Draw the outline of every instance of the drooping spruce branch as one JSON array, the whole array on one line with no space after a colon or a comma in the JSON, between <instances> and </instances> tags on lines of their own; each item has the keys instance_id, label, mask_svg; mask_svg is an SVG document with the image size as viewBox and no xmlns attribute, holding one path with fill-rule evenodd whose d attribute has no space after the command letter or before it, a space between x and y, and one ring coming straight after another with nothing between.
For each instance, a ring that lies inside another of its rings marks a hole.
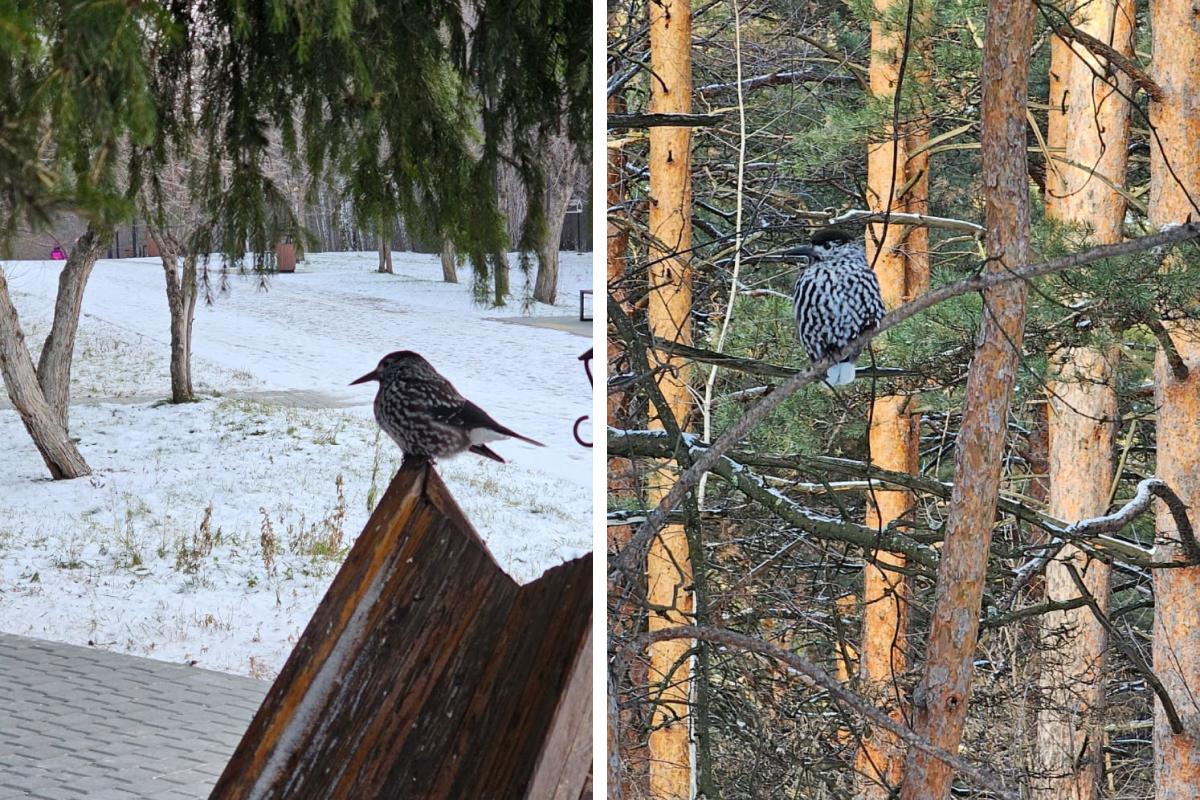
<instances>
[{"instance_id":1,"label":"drooping spruce branch","mask_svg":"<svg viewBox=\"0 0 1200 800\"><path fill-rule=\"evenodd\" d=\"M670 490L634 534L614 565L614 569L632 575L643 558L651 538L660 530L667 515L697 483L701 474L710 470L719 459L798 389L820 380L832 365L846 359L850 353L859 352L874 338L922 312L949 299L1015 280L1026 280L1086 265L1108 258L1123 256L1180 243L1200 237L1200 222L1189 222L1157 233L1111 245L1098 246L1042 262L975 276L937 288L889 313L876 328L863 334L841 351L815 363L807 370L789 378L772 393L761 400L719 437L682 474Z\"/></svg>"}]
</instances>

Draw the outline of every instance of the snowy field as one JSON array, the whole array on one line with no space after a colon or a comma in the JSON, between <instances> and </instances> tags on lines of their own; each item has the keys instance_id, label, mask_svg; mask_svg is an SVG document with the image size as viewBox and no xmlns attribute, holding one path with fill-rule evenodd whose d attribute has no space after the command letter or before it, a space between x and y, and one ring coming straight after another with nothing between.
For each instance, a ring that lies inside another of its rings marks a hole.
<instances>
[{"instance_id":1,"label":"snowy field","mask_svg":"<svg viewBox=\"0 0 1200 800\"><path fill-rule=\"evenodd\" d=\"M399 462L399 450L378 432L370 411L376 384L348 386L390 350L414 349L501 423L548 445L544 449L509 440L492 446L510 462L503 465L467 454L438 465L443 478L503 568L521 583L591 548L591 454L572 438L573 421L591 410L591 391L578 357L592 342L571 333L503 321L522 312L519 301L505 310L479 306L471 301L469 269L460 270L461 285L444 284L437 256L395 253L395 276L377 274L375 253L311 254L294 274L273 276L264 290L254 276L230 276L228 291L195 313L193 377L202 402L177 407L163 402L169 395L169 332L163 273L157 259L100 260L86 289L72 380L71 431L95 475L54 483L0 387L0 630L265 678L276 675ZM1 262L29 341L39 347L49 327L60 262ZM539 316L577 316L578 289L591 287L591 254L562 253L559 307L536 305L527 312Z\"/></svg>"}]
</instances>

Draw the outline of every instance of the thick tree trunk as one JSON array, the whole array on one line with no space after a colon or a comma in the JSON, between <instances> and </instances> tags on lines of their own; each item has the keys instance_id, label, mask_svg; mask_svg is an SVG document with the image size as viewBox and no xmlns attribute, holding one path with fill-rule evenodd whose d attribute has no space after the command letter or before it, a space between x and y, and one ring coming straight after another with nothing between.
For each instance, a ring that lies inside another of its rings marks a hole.
<instances>
[{"instance_id":1,"label":"thick tree trunk","mask_svg":"<svg viewBox=\"0 0 1200 800\"><path fill-rule=\"evenodd\" d=\"M447 236L443 235L441 238L440 259L443 272L443 278L444 282L453 283L458 283L457 268L457 257L453 241Z\"/></svg>"},{"instance_id":2,"label":"thick tree trunk","mask_svg":"<svg viewBox=\"0 0 1200 800\"><path fill-rule=\"evenodd\" d=\"M692 273L690 259L692 209L690 135L689 128L657 127L649 131L649 232L651 240L647 315L651 334L668 340L691 344ZM653 713L649 744L649 795L656 800L685 800L690 797L692 779L691 748L688 719L691 660L685 656L692 645L686 639L653 644L650 648L649 683L662 689ZM658 78L651 81L651 113L689 112L691 104L691 10L689 0L665 0L649 5L651 71ZM671 611L649 614L650 630L686 623L693 609L691 563L686 535L682 525L667 525L654 540L647 559L648 600ZM692 400L685 363L669 361L671 368L657 372L659 387L670 408L657 410L660 416L670 412L681 426L686 424ZM647 481L647 502L653 508L669 490L675 478L664 464ZM651 424L663 427L658 419Z\"/></svg>"},{"instance_id":3,"label":"thick tree trunk","mask_svg":"<svg viewBox=\"0 0 1200 800\"><path fill-rule=\"evenodd\" d=\"M1062 158L1046 171L1046 207L1049 216L1091 227L1096 245L1121 242L1126 201L1108 184L1125 185L1130 106L1116 90L1094 76L1108 74L1107 66L1082 47L1073 48L1056 39L1052 48L1049 147ZM1047 706L1039 710L1037 721L1038 756L1043 777L1032 785L1038 800L1095 800L1101 796L1103 684L1107 634L1087 607L1051 613L1042 618L1040 687ZM1106 513L1113 479L1112 452L1118 403L1113 382L1117 353L1079 347L1052 359L1048 427L1050 473L1049 512L1055 517L1069 522ZM1079 593L1066 567L1073 564L1103 611L1110 601L1110 568L1070 545L1046 568L1045 598L1054 602L1077 598ZM1133 0L1102 0L1076 10L1072 24L1125 54L1133 56ZM1107 182L1074 165L1086 165ZM1122 93L1132 95L1127 78Z\"/></svg>"},{"instance_id":4,"label":"thick tree trunk","mask_svg":"<svg viewBox=\"0 0 1200 800\"><path fill-rule=\"evenodd\" d=\"M1200 24L1193 0L1158 0L1150 5L1154 78L1163 91L1163 101L1151 103L1151 119L1159 139L1151 145L1150 221L1157 226L1200 218L1190 201L1200 199ZM1184 733L1173 734L1159 701L1154 702L1155 800L1195 798L1200 781L1200 708L1195 697L1200 683L1200 567L1153 570L1156 605L1153 636L1153 668L1177 707L1184 724ZM1155 364L1157 419L1157 473L1187 504L1193 529L1200 529L1200 324L1167 322L1168 332L1189 371L1186 380L1175 379L1161 350ZM1171 560L1180 555L1179 536L1172 518L1160 502L1157 513L1156 560Z\"/></svg>"},{"instance_id":5,"label":"thick tree trunk","mask_svg":"<svg viewBox=\"0 0 1200 800\"><path fill-rule=\"evenodd\" d=\"M908 583L903 573L887 569L888 564L903 569L907 562L903 555L879 551L879 565L867 564L864 569L862 640L859 674L868 693L897 720L904 719L906 699L898 693L899 679L907 670ZM910 156L928 137L902 128L893 138L890 124L879 141L868 144L868 199L871 210L928 213L928 156ZM867 253L877 275L886 307L891 310L925 291L928 286L928 233L926 228L911 228L892 223L870 225L867 234ZM870 461L882 468L913 473L918 471L919 418L911 408L911 397L881 397L874 403L869 436ZM877 728L864 741L855 761L858 774L857 797L861 800L885 800L902 779L903 750L896 736ZM877 20L872 23L870 78L872 94L881 99L893 98L900 85L900 62L903 50L920 46L914 42L904 42L904 29ZM913 508L912 492L876 490L870 493L866 523L880 531ZM875 7L882 14L894 4L894 0L875 0ZM909 84L923 77L910 68L904 78ZM926 21L921 19L915 27L923 28Z\"/></svg>"},{"instance_id":6,"label":"thick tree trunk","mask_svg":"<svg viewBox=\"0 0 1200 800\"><path fill-rule=\"evenodd\" d=\"M67 479L90 475L91 470L71 440L58 415L43 395L31 357L25 344L16 309L11 300L4 272L0 269L0 368L10 400L20 416L25 427L42 457L53 479Z\"/></svg>"},{"instance_id":7,"label":"thick tree trunk","mask_svg":"<svg viewBox=\"0 0 1200 800\"><path fill-rule=\"evenodd\" d=\"M1107 635L1091 611L1087 607L1049 613L1042 618L1041 674L1039 680L1045 705L1039 712L1037 722L1038 754L1044 778L1034 784L1035 796L1049 800L1093 800L1101 797L1103 680ZM1049 419L1050 513L1057 518L1072 522L1106 513L1113 476L1112 460L1118 399L1113 388L1116 354L1084 348L1066 353L1054 369ZM1110 568L1069 544L1046 568L1044 587L1047 601L1065 601L1080 595L1068 571L1068 564L1078 570L1101 609L1108 612Z\"/></svg>"},{"instance_id":8,"label":"thick tree trunk","mask_svg":"<svg viewBox=\"0 0 1200 800\"><path fill-rule=\"evenodd\" d=\"M967 711L979 615L999 487L1007 420L1023 337L1026 289L1024 282L1014 281L985 291L982 329L968 373L964 408L955 454L954 484L938 573L925 668L914 701L914 731L927 741L950 752L958 751ZM1026 97L1034 7L1022 0L989 0L983 63L982 162L989 271L1002 271L1027 263L1030 225L1025 139L1027 106ZM909 749L901 795L902 800L942 800L948 796L953 775L948 765L914 749Z\"/></svg>"},{"instance_id":9,"label":"thick tree trunk","mask_svg":"<svg viewBox=\"0 0 1200 800\"><path fill-rule=\"evenodd\" d=\"M537 253L539 262L533 295L535 300L552 305L556 302L559 270L559 249L566 210L569 204L573 187L569 181L564 185L560 184L547 187L544 200L544 206L546 218L546 231Z\"/></svg>"},{"instance_id":10,"label":"thick tree trunk","mask_svg":"<svg viewBox=\"0 0 1200 800\"><path fill-rule=\"evenodd\" d=\"M537 249L539 265L533 295L535 300L552 305L556 302L559 267L559 252L565 215L573 193L578 164L575 147L564 135L554 135L543 143L547 167L547 184L542 203L546 227L545 234Z\"/></svg>"},{"instance_id":11,"label":"thick tree trunk","mask_svg":"<svg viewBox=\"0 0 1200 800\"><path fill-rule=\"evenodd\" d=\"M43 394L64 430L69 430L70 376L76 337L85 287L93 267L108 245L108 239L89 226L76 241L60 274L52 327L41 352L37 369L37 378Z\"/></svg>"}]
</instances>

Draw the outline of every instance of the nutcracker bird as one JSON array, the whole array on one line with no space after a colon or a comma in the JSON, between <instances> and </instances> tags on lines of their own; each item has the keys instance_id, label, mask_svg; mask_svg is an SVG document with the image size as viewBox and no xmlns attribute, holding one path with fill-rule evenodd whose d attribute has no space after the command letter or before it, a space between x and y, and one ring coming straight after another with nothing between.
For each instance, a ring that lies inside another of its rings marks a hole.
<instances>
[{"instance_id":1,"label":"nutcracker bird","mask_svg":"<svg viewBox=\"0 0 1200 800\"><path fill-rule=\"evenodd\" d=\"M381 428L396 442L407 458L412 457L433 461L468 451L502 463L504 459L488 447L487 443L506 438L514 438L539 446L543 445L500 424L478 406L465 398L419 354L411 351L397 351L384 356L374 370L353 381L351 385L378 380L379 386L374 403L374 415Z\"/></svg>"},{"instance_id":2,"label":"nutcracker bird","mask_svg":"<svg viewBox=\"0 0 1200 800\"><path fill-rule=\"evenodd\" d=\"M868 264L861 241L838 229L827 228L814 233L810 244L791 249L784 255L807 258L794 286L793 308L798 334L808 357L813 363L840 350L880 321L885 313L877 278ZM826 380L832 386L849 385L855 378L855 353L847 354L848 360L834 365L827 371Z\"/></svg>"}]
</instances>

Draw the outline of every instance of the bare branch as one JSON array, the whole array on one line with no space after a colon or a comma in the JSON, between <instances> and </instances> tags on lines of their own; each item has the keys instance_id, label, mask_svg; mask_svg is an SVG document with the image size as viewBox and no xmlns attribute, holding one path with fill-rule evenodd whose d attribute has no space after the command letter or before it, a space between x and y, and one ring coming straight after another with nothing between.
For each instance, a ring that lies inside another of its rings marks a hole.
<instances>
[{"instance_id":1,"label":"bare branch","mask_svg":"<svg viewBox=\"0 0 1200 800\"><path fill-rule=\"evenodd\" d=\"M740 83L743 91L749 91L761 88L798 83L814 82L819 83L859 83L859 78L852 76L831 74L826 72L786 70L781 70L770 74L743 79ZM709 84L696 88L696 93L702 96L707 96L737 89L738 82Z\"/></svg>"},{"instance_id":2,"label":"bare branch","mask_svg":"<svg viewBox=\"0 0 1200 800\"><path fill-rule=\"evenodd\" d=\"M897 721L816 665L804 658L760 639L737 632L705 626L678 626L658 630L640 635L625 647L630 651L641 650L652 643L676 639L687 639L707 641L763 655L781 662L802 676L805 682L826 691L836 701L854 710L872 725L888 730L910 746L944 762L962 776L1004 800L1021 800L1018 793L1004 787L1003 780L986 768L978 767L959 756L933 746L901 722Z\"/></svg>"},{"instance_id":3,"label":"bare branch","mask_svg":"<svg viewBox=\"0 0 1200 800\"><path fill-rule=\"evenodd\" d=\"M1153 78L1131 59L1101 40L1083 31L1077 29L1068 23L1064 22L1054 26L1053 31L1065 40L1074 40L1097 56L1106 59L1108 63L1126 73L1154 101L1163 102L1163 91Z\"/></svg>"},{"instance_id":4,"label":"bare branch","mask_svg":"<svg viewBox=\"0 0 1200 800\"><path fill-rule=\"evenodd\" d=\"M720 124L724 119L722 115L710 114L664 113L644 113L640 114L609 114L607 118L608 130L621 129L661 127L702 127Z\"/></svg>"},{"instance_id":5,"label":"bare branch","mask_svg":"<svg viewBox=\"0 0 1200 800\"><path fill-rule=\"evenodd\" d=\"M1094 597L1088 590L1074 565L1066 562L1065 567L1085 603L1108 634L1110 642L1128 659L1135 670L1141 674L1159 699L1170 725L1172 732L1177 735L1184 732L1184 727L1169 694L1157 676L1143 658L1138 650L1123 639L1113 624L1101 610Z\"/></svg>"},{"instance_id":6,"label":"bare branch","mask_svg":"<svg viewBox=\"0 0 1200 800\"><path fill-rule=\"evenodd\" d=\"M1163 323L1157 317L1150 317L1145 320L1145 324L1158 341L1163 351L1174 378L1181 382L1187 380L1189 371L1186 365Z\"/></svg>"}]
</instances>

